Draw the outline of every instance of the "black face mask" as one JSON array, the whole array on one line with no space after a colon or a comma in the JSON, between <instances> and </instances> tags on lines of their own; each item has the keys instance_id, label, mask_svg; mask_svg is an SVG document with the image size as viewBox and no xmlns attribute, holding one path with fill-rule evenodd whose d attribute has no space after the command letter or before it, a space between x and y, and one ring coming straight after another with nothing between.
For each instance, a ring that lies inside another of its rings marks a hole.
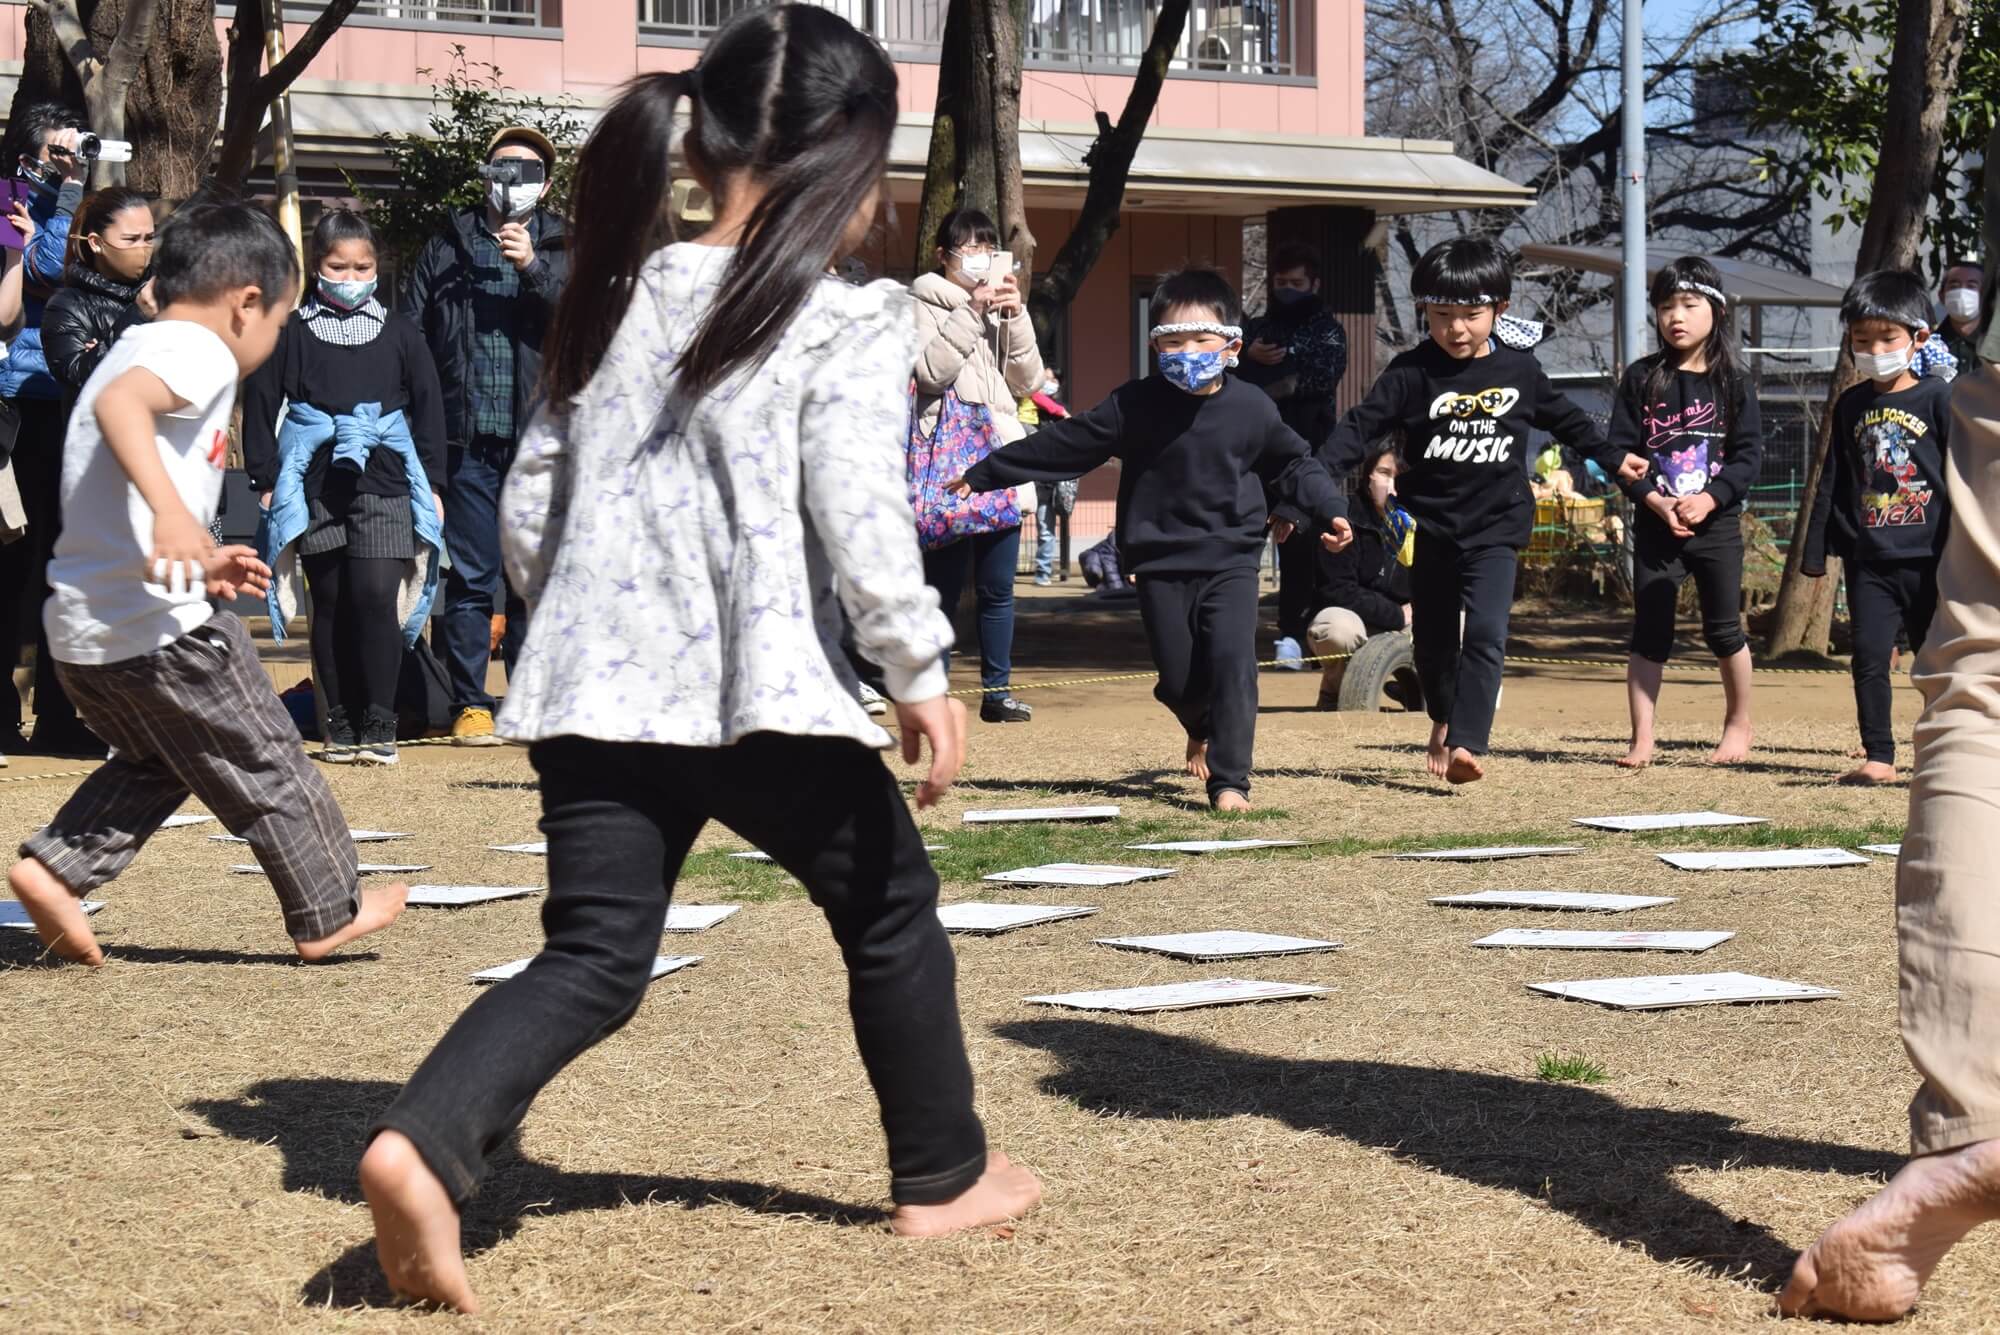
<instances>
[{"instance_id":1,"label":"black face mask","mask_svg":"<svg viewBox=\"0 0 2000 1335\"><path fill-rule=\"evenodd\" d=\"M1272 294L1274 302L1280 309L1299 310L1314 300L1315 294L1309 290L1293 288L1274 289Z\"/></svg>"}]
</instances>

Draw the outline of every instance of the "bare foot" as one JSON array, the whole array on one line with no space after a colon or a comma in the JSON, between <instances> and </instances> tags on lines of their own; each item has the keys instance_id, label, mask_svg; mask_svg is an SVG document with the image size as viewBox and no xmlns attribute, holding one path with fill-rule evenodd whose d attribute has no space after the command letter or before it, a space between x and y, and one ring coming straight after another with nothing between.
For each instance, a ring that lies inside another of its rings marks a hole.
<instances>
[{"instance_id":1,"label":"bare foot","mask_svg":"<svg viewBox=\"0 0 2000 1335\"><path fill-rule=\"evenodd\" d=\"M1446 774L1450 758L1446 743L1448 732L1448 724L1440 722L1434 724L1427 748L1426 762L1427 768L1432 775L1443 778Z\"/></svg>"},{"instance_id":2,"label":"bare foot","mask_svg":"<svg viewBox=\"0 0 2000 1335\"><path fill-rule=\"evenodd\" d=\"M904 1237L937 1237L984 1225L1001 1223L1024 1216L1039 1203L1042 1193L1040 1181L1028 1170L1012 1163L1004 1153L990 1153L986 1170L974 1185L953 1200L933 1205L898 1205L891 1218L891 1230Z\"/></svg>"},{"instance_id":3,"label":"bare foot","mask_svg":"<svg viewBox=\"0 0 2000 1335\"><path fill-rule=\"evenodd\" d=\"M1191 737L1188 741L1186 753L1186 773L1205 782L1211 775L1207 761L1208 741Z\"/></svg>"},{"instance_id":4,"label":"bare foot","mask_svg":"<svg viewBox=\"0 0 2000 1335\"><path fill-rule=\"evenodd\" d=\"M1720 742L1709 758L1709 763L1719 765L1741 764L1748 759L1751 747L1752 729L1748 724L1742 725L1726 725Z\"/></svg>"},{"instance_id":5,"label":"bare foot","mask_svg":"<svg viewBox=\"0 0 2000 1335\"><path fill-rule=\"evenodd\" d=\"M412 1143L397 1131L383 1131L369 1145L360 1164L360 1182L375 1222L378 1260L394 1292L417 1301L436 1303L469 1314L478 1312L478 1301L470 1288L461 1253L459 1214L440 1180L432 1172Z\"/></svg>"},{"instance_id":6,"label":"bare foot","mask_svg":"<svg viewBox=\"0 0 2000 1335\"><path fill-rule=\"evenodd\" d=\"M39 859L27 858L15 864L8 874L9 884L31 919L40 940L55 954L67 960L93 966L102 965L104 958L77 897Z\"/></svg>"},{"instance_id":7,"label":"bare foot","mask_svg":"<svg viewBox=\"0 0 2000 1335\"><path fill-rule=\"evenodd\" d=\"M341 946L387 927L397 919L404 909L409 887L401 882L386 886L364 888L360 895L360 906L355 918L346 925L329 936L309 941L295 941L295 948L302 959L308 962L316 962L325 958Z\"/></svg>"},{"instance_id":8,"label":"bare foot","mask_svg":"<svg viewBox=\"0 0 2000 1335\"><path fill-rule=\"evenodd\" d=\"M1868 761L1838 779L1839 784L1854 786L1877 786L1892 783L1896 778L1896 772L1893 765L1880 762Z\"/></svg>"},{"instance_id":9,"label":"bare foot","mask_svg":"<svg viewBox=\"0 0 2000 1335\"><path fill-rule=\"evenodd\" d=\"M2000 1218L2000 1140L1988 1140L1955 1150L1913 1159L1879 1193L1827 1229L1798 1260L1778 1305L1785 1315L1844 1317L1864 1321L1894 1321L1915 1308L1922 1287L1945 1253L1977 1225Z\"/></svg>"},{"instance_id":10,"label":"bare foot","mask_svg":"<svg viewBox=\"0 0 2000 1335\"><path fill-rule=\"evenodd\" d=\"M1223 790L1212 799L1212 808L1218 812L1248 812L1253 808L1246 795L1236 790Z\"/></svg>"},{"instance_id":11,"label":"bare foot","mask_svg":"<svg viewBox=\"0 0 2000 1335\"><path fill-rule=\"evenodd\" d=\"M1654 750L1654 739L1649 735L1643 738L1634 737L1626 754L1616 761L1617 766L1628 769L1639 769L1650 765Z\"/></svg>"},{"instance_id":12,"label":"bare foot","mask_svg":"<svg viewBox=\"0 0 2000 1335\"><path fill-rule=\"evenodd\" d=\"M1453 749L1444 777L1455 786L1479 781L1485 777L1485 771L1477 757L1464 747Z\"/></svg>"}]
</instances>

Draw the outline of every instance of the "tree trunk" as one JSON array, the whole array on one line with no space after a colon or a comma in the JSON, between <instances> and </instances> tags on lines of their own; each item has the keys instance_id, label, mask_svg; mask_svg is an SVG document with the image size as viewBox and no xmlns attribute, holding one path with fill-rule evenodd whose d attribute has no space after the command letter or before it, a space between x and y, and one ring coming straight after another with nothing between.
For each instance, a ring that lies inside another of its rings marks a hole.
<instances>
[{"instance_id":1,"label":"tree trunk","mask_svg":"<svg viewBox=\"0 0 2000 1335\"><path fill-rule=\"evenodd\" d=\"M1047 345L1056 317L1070 304L1119 225L1126 181L1186 25L1190 0L1162 0L1150 39L1119 119L1115 126L1103 111L1097 113L1098 134L1084 160L1089 172L1085 201L1073 228L1055 258L1033 288L1030 307L1039 338Z\"/></svg>"},{"instance_id":2,"label":"tree trunk","mask_svg":"<svg viewBox=\"0 0 2000 1335\"><path fill-rule=\"evenodd\" d=\"M1888 102L1869 209L1854 267L1857 274L1914 265L1927 214L1931 182L1938 167L1944 124L1956 86L1965 36L1968 0L1899 0L1896 37L1888 76ZM1835 402L1854 379L1851 355L1843 340L1816 440L1774 610L1767 652L1774 657L1801 650L1825 650L1835 584L1831 568L1827 577L1813 581L1799 572L1803 541L1828 454Z\"/></svg>"},{"instance_id":3,"label":"tree trunk","mask_svg":"<svg viewBox=\"0 0 2000 1335\"><path fill-rule=\"evenodd\" d=\"M330 0L294 46L266 73L264 69L267 35L261 0L238 0L228 36L227 79L228 96L224 111L222 141L213 175L218 182L239 189L258 162L258 143L265 119L277 101L299 77L356 8L360 0Z\"/></svg>"},{"instance_id":4,"label":"tree trunk","mask_svg":"<svg viewBox=\"0 0 2000 1335\"><path fill-rule=\"evenodd\" d=\"M971 0L949 0L942 38L938 90L915 241L914 270L920 274L935 267L934 239L945 218L957 207L964 173L962 153L964 126L971 116L970 89L976 78L977 67L973 52Z\"/></svg>"},{"instance_id":5,"label":"tree trunk","mask_svg":"<svg viewBox=\"0 0 2000 1335\"><path fill-rule=\"evenodd\" d=\"M1020 154L1020 109L1028 0L979 0L987 22L993 65L993 142L996 209L995 216L1004 247L1014 255L1028 284L1032 279L1036 240L1028 224Z\"/></svg>"}]
</instances>

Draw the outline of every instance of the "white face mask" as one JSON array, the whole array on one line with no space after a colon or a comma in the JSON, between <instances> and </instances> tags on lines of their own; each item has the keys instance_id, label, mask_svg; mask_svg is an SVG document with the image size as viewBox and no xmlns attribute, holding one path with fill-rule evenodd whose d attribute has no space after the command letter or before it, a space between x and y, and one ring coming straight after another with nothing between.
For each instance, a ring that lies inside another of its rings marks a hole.
<instances>
[{"instance_id":1,"label":"white face mask","mask_svg":"<svg viewBox=\"0 0 2000 1335\"><path fill-rule=\"evenodd\" d=\"M545 187L545 183L512 185L495 182L489 186L489 200L495 211L512 220L517 221L527 216L537 204Z\"/></svg>"},{"instance_id":2,"label":"white face mask","mask_svg":"<svg viewBox=\"0 0 2000 1335\"><path fill-rule=\"evenodd\" d=\"M1901 375L1912 363L1913 348L1907 347L1880 354L1854 353L1854 363L1856 371L1865 378L1873 380L1891 380Z\"/></svg>"},{"instance_id":3,"label":"white face mask","mask_svg":"<svg viewBox=\"0 0 2000 1335\"><path fill-rule=\"evenodd\" d=\"M1977 289L1961 288L1945 292L1943 296L1943 304L1948 315L1958 320L1971 320L1977 318L1980 312L1980 293Z\"/></svg>"},{"instance_id":4,"label":"white face mask","mask_svg":"<svg viewBox=\"0 0 2000 1335\"><path fill-rule=\"evenodd\" d=\"M957 256L959 272L967 278L982 279L991 272L993 256L988 253L971 253Z\"/></svg>"}]
</instances>

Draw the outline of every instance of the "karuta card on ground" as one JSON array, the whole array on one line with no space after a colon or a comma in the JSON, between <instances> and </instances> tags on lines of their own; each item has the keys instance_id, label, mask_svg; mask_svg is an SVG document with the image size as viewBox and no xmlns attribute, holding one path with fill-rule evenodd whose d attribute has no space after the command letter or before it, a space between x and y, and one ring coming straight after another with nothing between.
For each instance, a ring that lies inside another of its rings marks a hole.
<instances>
[{"instance_id":1,"label":"karuta card on ground","mask_svg":"<svg viewBox=\"0 0 2000 1335\"><path fill-rule=\"evenodd\" d=\"M1677 869L1694 872L1770 870L1863 866L1871 865L1871 860L1840 848L1812 848L1806 849L1715 851L1690 851L1658 854L1660 860Z\"/></svg>"},{"instance_id":2,"label":"karuta card on ground","mask_svg":"<svg viewBox=\"0 0 2000 1335\"><path fill-rule=\"evenodd\" d=\"M1579 931L1517 928L1500 931L1472 943L1475 947L1593 950L1657 951L1700 953L1732 938L1735 933L1726 931Z\"/></svg>"},{"instance_id":3,"label":"karuta card on ground","mask_svg":"<svg viewBox=\"0 0 2000 1335\"><path fill-rule=\"evenodd\" d=\"M978 824L1025 822L1100 821L1117 819L1120 813L1120 807L1113 805L999 809L968 811L962 817L963 823Z\"/></svg>"},{"instance_id":4,"label":"karuta card on ground","mask_svg":"<svg viewBox=\"0 0 2000 1335\"><path fill-rule=\"evenodd\" d=\"M993 935L1032 926L1093 915L1100 910L1092 906L1065 906L968 902L939 906L937 914L947 932L975 935Z\"/></svg>"},{"instance_id":5,"label":"karuta card on ground","mask_svg":"<svg viewBox=\"0 0 2000 1335\"><path fill-rule=\"evenodd\" d=\"M406 903L411 906L434 907L456 907L525 897L544 893L545 886L469 886L413 885L409 889Z\"/></svg>"},{"instance_id":6,"label":"karuta card on ground","mask_svg":"<svg viewBox=\"0 0 2000 1335\"><path fill-rule=\"evenodd\" d=\"M33 930L33 923L27 912L25 905L16 900L0 900L0 928L11 928ZM84 914L93 915L105 907L106 901L84 900L77 905Z\"/></svg>"},{"instance_id":7,"label":"karuta card on ground","mask_svg":"<svg viewBox=\"0 0 2000 1335\"><path fill-rule=\"evenodd\" d=\"M166 818L158 828L162 830L178 829L212 822L217 819L212 815L200 813L177 813Z\"/></svg>"},{"instance_id":8,"label":"karuta card on ground","mask_svg":"<svg viewBox=\"0 0 2000 1335\"><path fill-rule=\"evenodd\" d=\"M1385 857L1401 860L1461 861L1468 862L1579 854L1586 850L1580 846L1497 846L1487 847L1431 850L1380 855Z\"/></svg>"},{"instance_id":9,"label":"karuta card on ground","mask_svg":"<svg viewBox=\"0 0 2000 1335\"><path fill-rule=\"evenodd\" d=\"M1216 930L1201 932L1097 939L1096 944L1122 949L1158 954L1198 962L1227 959L1293 955L1339 950L1341 942L1248 931Z\"/></svg>"},{"instance_id":10,"label":"karuta card on ground","mask_svg":"<svg viewBox=\"0 0 2000 1335\"><path fill-rule=\"evenodd\" d=\"M1768 818L1741 816L1715 812L1683 812L1674 813L1573 818L1573 824L1600 829L1623 832L1653 831L1672 829L1721 827L1768 823Z\"/></svg>"},{"instance_id":11,"label":"karuta card on ground","mask_svg":"<svg viewBox=\"0 0 2000 1335\"><path fill-rule=\"evenodd\" d=\"M480 982L498 982L513 978L525 970L532 961L533 956L477 972L471 975L472 980ZM705 956L656 956L650 974L649 981L658 979L668 974L698 964Z\"/></svg>"},{"instance_id":12,"label":"karuta card on ground","mask_svg":"<svg viewBox=\"0 0 2000 1335\"><path fill-rule=\"evenodd\" d=\"M488 846L489 851L493 851L529 855L546 855L548 848L547 841L537 841L535 842Z\"/></svg>"},{"instance_id":13,"label":"karuta card on ground","mask_svg":"<svg viewBox=\"0 0 2000 1335\"><path fill-rule=\"evenodd\" d=\"M1609 893L1532 890L1496 890L1432 897L1429 902L1439 906L1481 908L1534 908L1564 911L1582 911L1617 913L1675 903L1675 897L1630 895Z\"/></svg>"},{"instance_id":14,"label":"karuta card on ground","mask_svg":"<svg viewBox=\"0 0 2000 1335\"><path fill-rule=\"evenodd\" d=\"M408 833L365 830L349 830L351 841L355 843L382 842L411 838ZM234 844L248 844L248 839L231 834L209 835L210 841Z\"/></svg>"},{"instance_id":15,"label":"karuta card on ground","mask_svg":"<svg viewBox=\"0 0 2000 1335\"><path fill-rule=\"evenodd\" d=\"M1703 974L1646 976L1525 984L1531 990L1563 998L1587 1001L1617 1009L1646 1010L1736 1003L1826 999L1841 996L1838 990L1736 972L1719 972Z\"/></svg>"},{"instance_id":16,"label":"karuta card on ground","mask_svg":"<svg viewBox=\"0 0 2000 1335\"><path fill-rule=\"evenodd\" d=\"M988 882L1028 885L1057 886L1108 887L1167 877L1176 874L1170 869L1134 867L1105 864L1057 863L987 874L983 879Z\"/></svg>"},{"instance_id":17,"label":"karuta card on ground","mask_svg":"<svg viewBox=\"0 0 2000 1335\"><path fill-rule=\"evenodd\" d=\"M1180 983L1024 997L1028 1003L1084 1010L1137 1013L1321 996L1330 993L1333 989L1316 985L1223 978Z\"/></svg>"},{"instance_id":18,"label":"karuta card on ground","mask_svg":"<svg viewBox=\"0 0 2000 1335\"><path fill-rule=\"evenodd\" d=\"M1861 851L1874 853L1889 857L1900 857L1900 843L1859 845Z\"/></svg>"},{"instance_id":19,"label":"karuta card on ground","mask_svg":"<svg viewBox=\"0 0 2000 1335\"><path fill-rule=\"evenodd\" d=\"M733 904L717 905L675 905L670 906L663 930L669 932L697 932L709 929L737 913L742 906Z\"/></svg>"}]
</instances>

